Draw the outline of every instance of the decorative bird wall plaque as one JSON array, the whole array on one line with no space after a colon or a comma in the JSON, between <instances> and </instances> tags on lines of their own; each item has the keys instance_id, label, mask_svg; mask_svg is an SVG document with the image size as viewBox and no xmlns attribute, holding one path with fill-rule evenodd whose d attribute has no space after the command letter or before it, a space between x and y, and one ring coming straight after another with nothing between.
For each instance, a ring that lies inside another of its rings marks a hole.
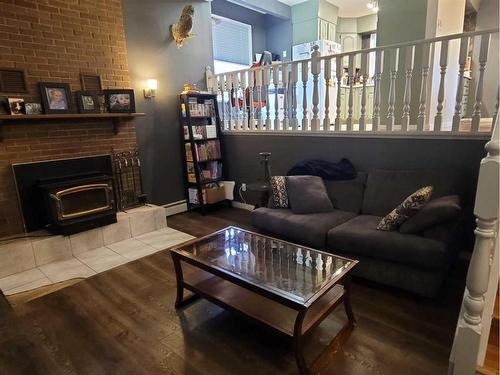
<instances>
[{"instance_id":1,"label":"decorative bird wall plaque","mask_svg":"<svg viewBox=\"0 0 500 375\"><path fill-rule=\"evenodd\" d=\"M191 32L193 25L194 9L192 5L188 5L183 8L180 18L178 22L171 25L171 32L172 36L175 41L178 48L182 48L184 40L190 38L194 36Z\"/></svg>"}]
</instances>

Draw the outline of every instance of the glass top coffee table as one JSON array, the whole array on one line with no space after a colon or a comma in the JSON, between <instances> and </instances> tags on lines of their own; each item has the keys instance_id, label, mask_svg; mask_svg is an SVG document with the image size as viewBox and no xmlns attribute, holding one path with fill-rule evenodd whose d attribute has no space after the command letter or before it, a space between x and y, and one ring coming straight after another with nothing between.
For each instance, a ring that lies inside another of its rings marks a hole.
<instances>
[{"instance_id":1,"label":"glass top coffee table","mask_svg":"<svg viewBox=\"0 0 500 375\"><path fill-rule=\"evenodd\" d=\"M356 265L357 261L334 255L245 230L235 227L228 227L207 236L189 241L171 249L177 283L177 296L175 307L180 308L198 297L202 297L224 308L239 312L271 327L293 338L295 355L299 369L303 375L309 372L303 356L302 347L303 337L324 320L339 304L343 303L351 326L356 322L351 308L349 288L350 270ZM184 288L195 294L184 299Z\"/></svg>"}]
</instances>

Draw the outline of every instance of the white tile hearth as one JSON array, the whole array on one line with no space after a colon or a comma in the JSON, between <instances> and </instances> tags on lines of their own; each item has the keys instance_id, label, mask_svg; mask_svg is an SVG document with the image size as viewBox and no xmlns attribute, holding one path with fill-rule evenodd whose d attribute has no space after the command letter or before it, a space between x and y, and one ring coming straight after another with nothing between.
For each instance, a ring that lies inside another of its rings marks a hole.
<instances>
[{"instance_id":1,"label":"white tile hearth","mask_svg":"<svg viewBox=\"0 0 500 375\"><path fill-rule=\"evenodd\" d=\"M106 226L102 228L103 236L103 241L105 246L118 242L131 238L130 221L128 217L124 217L119 219L117 223Z\"/></svg>"},{"instance_id":2,"label":"white tile hearth","mask_svg":"<svg viewBox=\"0 0 500 375\"><path fill-rule=\"evenodd\" d=\"M73 279L80 278L86 278L96 274L93 270L75 258L70 259L51 263L40 266L39 269L54 283L60 282Z\"/></svg>"},{"instance_id":3,"label":"white tile hearth","mask_svg":"<svg viewBox=\"0 0 500 375\"><path fill-rule=\"evenodd\" d=\"M32 242L36 265L39 266L52 262L57 261L68 259L72 257L70 242L69 238L62 236L54 236L38 240Z\"/></svg>"},{"instance_id":4,"label":"white tile hearth","mask_svg":"<svg viewBox=\"0 0 500 375\"><path fill-rule=\"evenodd\" d=\"M18 240L0 246L0 288L6 296L59 282L79 278L86 278L165 249L194 238L187 234L167 227L167 222L164 207L149 205L117 213L117 223L66 237L62 236L51 236L47 238L26 239Z\"/></svg>"},{"instance_id":5,"label":"white tile hearth","mask_svg":"<svg viewBox=\"0 0 500 375\"><path fill-rule=\"evenodd\" d=\"M135 237L145 233L151 232L155 230L155 223L154 210L152 213L148 211L138 211L130 216L130 224L132 236Z\"/></svg>"},{"instance_id":6,"label":"white tile hearth","mask_svg":"<svg viewBox=\"0 0 500 375\"><path fill-rule=\"evenodd\" d=\"M103 233L101 228L97 228L70 236L71 246L74 255L104 246Z\"/></svg>"},{"instance_id":7,"label":"white tile hearth","mask_svg":"<svg viewBox=\"0 0 500 375\"><path fill-rule=\"evenodd\" d=\"M35 267L35 258L34 258L32 245L30 241L23 240L15 243L0 246L0 277L4 277L10 275Z\"/></svg>"},{"instance_id":8,"label":"white tile hearth","mask_svg":"<svg viewBox=\"0 0 500 375\"><path fill-rule=\"evenodd\" d=\"M185 233L177 231L173 229L167 227L162 229L139 236L136 237L136 239L158 250L163 250L174 245L187 241L195 237L193 237Z\"/></svg>"},{"instance_id":9,"label":"white tile hearth","mask_svg":"<svg viewBox=\"0 0 500 375\"><path fill-rule=\"evenodd\" d=\"M106 247L102 247L100 248L77 254L75 257L90 268L97 273L105 271L128 262L128 259Z\"/></svg>"},{"instance_id":10,"label":"white tile hearth","mask_svg":"<svg viewBox=\"0 0 500 375\"><path fill-rule=\"evenodd\" d=\"M7 277L0 279L0 289L7 291L14 289L20 288L22 286L40 281L46 285L50 284L52 282L37 268L32 268L32 269L11 275Z\"/></svg>"},{"instance_id":11,"label":"white tile hearth","mask_svg":"<svg viewBox=\"0 0 500 375\"><path fill-rule=\"evenodd\" d=\"M134 260L151 254L157 252L157 249L154 248L134 238L133 238L106 246L115 252L121 255L129 260Z\"/></svg>"}]
</instances>

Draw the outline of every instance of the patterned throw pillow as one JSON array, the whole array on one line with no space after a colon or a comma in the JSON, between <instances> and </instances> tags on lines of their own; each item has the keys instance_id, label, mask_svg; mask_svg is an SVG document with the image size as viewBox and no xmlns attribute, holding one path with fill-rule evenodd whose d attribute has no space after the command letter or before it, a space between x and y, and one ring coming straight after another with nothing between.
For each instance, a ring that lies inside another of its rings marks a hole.
<instances>
[{"instance_id":1,"label":"patterned throw pillow","mask_svg":"<svg viewBox=\"0 0 500 375\"><path fill-rule=\"evenodd\" d=\"M376 230L390 231L397 230L402 223L415 214L428 202L432 194L433 190L433 186L427 186L418 190L409 196L399 205L381 220L377 226Z\"/></svg>"},{"instance_id":2,"label":"patterned throw pillow","mask_svg":"<svg viewBox=\"0 0 500 375\"><path fill-rule=\"evenodd\" d=\"M289 208L289 202L287 190L286 185L286 176L272 176L271 181L272 195L274 203L274 208Z\"/></svg>"}]
</instances>

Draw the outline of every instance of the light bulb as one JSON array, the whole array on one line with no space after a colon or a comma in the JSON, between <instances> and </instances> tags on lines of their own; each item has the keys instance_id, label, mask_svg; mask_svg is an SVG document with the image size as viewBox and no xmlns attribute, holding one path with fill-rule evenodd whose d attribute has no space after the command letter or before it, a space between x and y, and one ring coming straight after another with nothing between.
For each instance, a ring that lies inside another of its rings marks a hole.
<instances>
[{"instance_id":1,"label":"light bulb","mask_svg":"<svg viewBox=\"0 0 500 375\"><path fill-rule=\"evenodd\" d=\"M158 84L157 80L155 79L148 79L147 82L147 87L152 90L157 90Z\"/></svg>"},{"instance_id":2,"label":"light bulb","mask_svg":"<svg viewBox=\"0 0 500 375\"><path fill-rule=\"evenodd\" d=\"M367 8L372 9L373 9L374 6L372 2L371 1L367 3Z\"/></svg>"}]
</instances>

